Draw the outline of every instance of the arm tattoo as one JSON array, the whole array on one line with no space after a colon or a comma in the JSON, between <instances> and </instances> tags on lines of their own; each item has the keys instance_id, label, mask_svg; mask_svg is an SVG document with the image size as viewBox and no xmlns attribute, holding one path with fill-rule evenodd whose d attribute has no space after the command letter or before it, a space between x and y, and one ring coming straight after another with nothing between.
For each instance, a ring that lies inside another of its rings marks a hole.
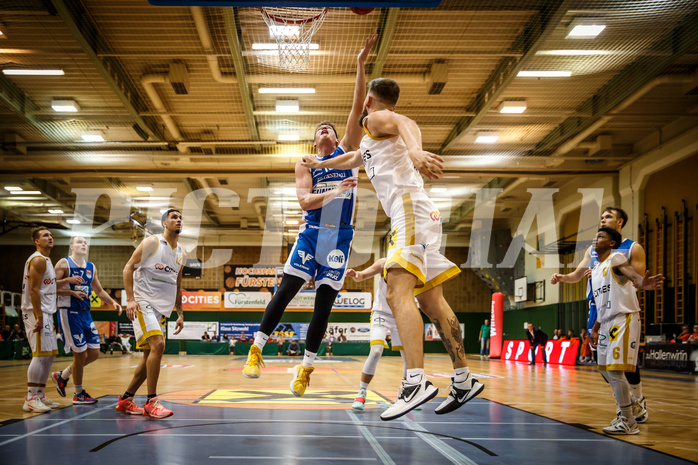
<instances>
[{"instance_id":1,"label":"arm tattoo","mask_svg":"<svg viewBox=\"0 0 698 465\"><path fill-rule=\"evenodd\" d=\"M438 331L453 363L457 360L465 360L464 348L459 324L457 318L454 316L448 323L449 328L443 328L438 320L432 321ZM445 332L446 331L450 331L450 339Z\"/></svg>"}]
</instances>

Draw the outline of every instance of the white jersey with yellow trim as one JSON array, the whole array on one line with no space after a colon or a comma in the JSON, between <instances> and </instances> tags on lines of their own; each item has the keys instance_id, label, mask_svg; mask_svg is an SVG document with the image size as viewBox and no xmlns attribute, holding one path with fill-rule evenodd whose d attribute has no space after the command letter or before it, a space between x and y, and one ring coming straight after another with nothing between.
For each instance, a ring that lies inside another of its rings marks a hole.
<instances>
[{"instance_id":1,"label":"white jersey with yellow trim","mask_svg":"<svg viewBox=\"0 0 698 465\"><path fill-rule=\"evenodd\" d=\"M40 257L46 261L46 269L44 272L39 292L41 300L41 311L47 313L52 314L56 313L56 277L54 268L50 259L37 251L30 256L25 263L23 277L22 287L21 310L28 312L33 310L30 293L29 280L29 266L31 261L36 257Z\"/></svg>"},{"instance_id":2,"label":"white jersey with yellow trim","mask_svg":"<svg viewBox=\"0 0 698 465\"><path fill-rule=\"evenodd\" d=\"M134 273L134 295L136 302L148 302L161 314L169 317L174 307L177 295L177 281L180 270L183 264L183 249L179 244L173 247L162 234L157 234L158 245L156 250L148 257L144 258Z\"/></svg>"},{"instance_id":3,"label":"white jersey with yellow trim","mask_svg":"<svg viewBox=\"0 0 698 465\"><path fill-rule=\"evenodd\" d=\"M367 174L386 213L390 214L393 202L402 202L403 193L425 192L422 177L415 167L407 153L407 146L399 135L384 137L373 137L365 126L370 116L364 119L363 123L366 134L361 141L360 148L363 163Z\"/></svg>"},{"instance_id":4,"label":"white jersey with yellow trim","mask_svg":"<svg viewBox=\"0 0 698 465\"><path fill-rule=\"evenodd\" d=\"M592 271L591 283L594 299L596 303L598 315L598 322L603 323L608 321L620 314L640 313L640 309L636 291L631 281L627 280L624 284L620 283L619 279L625 279L625 276L620 277L614 272L611 260L616 255L621 256L625 260L625 255L614 251L605 261L598 263Z\"/></svg>"}]
</instances>

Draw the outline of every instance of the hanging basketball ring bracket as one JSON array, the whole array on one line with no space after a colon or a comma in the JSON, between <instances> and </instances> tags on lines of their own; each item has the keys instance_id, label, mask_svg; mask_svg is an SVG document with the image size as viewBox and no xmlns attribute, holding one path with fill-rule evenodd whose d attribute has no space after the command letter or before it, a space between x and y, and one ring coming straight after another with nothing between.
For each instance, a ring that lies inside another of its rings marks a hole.
<instances>
[{"instance_id":1,"label":"hanging basketball ring bracket","mask_svg":"<svg viewBox=\"0 0 698 465\"><path fill-rule=\"evenodd\" d=\"M310 64L309 55L310 41L322 24L329 8L293 8L271 7L260 7L263 18L277 42L279 57L279 66L290 72L296 72L308 70Z\"/></svg>"}]
</instances>

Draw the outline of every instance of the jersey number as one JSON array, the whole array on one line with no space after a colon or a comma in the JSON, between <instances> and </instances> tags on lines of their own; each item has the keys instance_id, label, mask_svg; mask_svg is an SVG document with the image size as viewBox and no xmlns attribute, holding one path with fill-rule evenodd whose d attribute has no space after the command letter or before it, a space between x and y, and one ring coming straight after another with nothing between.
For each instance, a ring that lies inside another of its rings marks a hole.
<instances>
[{"instance_id":1,"label":"jersey number","mask_svg":"<svg viewBox=\"0 0 698 465\"><path fill-rule=\"evenodd\" d=\"M613 359L616 360L620 359L620 347L614 347L612 353L613 351Z\"/></svg>"},{"instance_id":2,"label":"jersey number","mask_svg":"<svg viewBox=\"0 0 698 465\"><path fill-rule=\"evenodd\" d=\"M370 173L369 176L369 180L372 180L374 178L375 174L375 167L371 167Z\"/></svg>"}]
</instances>

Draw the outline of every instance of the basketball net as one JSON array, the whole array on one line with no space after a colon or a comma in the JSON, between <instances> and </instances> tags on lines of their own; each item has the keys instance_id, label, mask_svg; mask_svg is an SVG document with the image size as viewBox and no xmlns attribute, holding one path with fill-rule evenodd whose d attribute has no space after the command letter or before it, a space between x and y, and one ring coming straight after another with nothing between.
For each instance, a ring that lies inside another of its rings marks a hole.
<instances>
[{"instance_id":1,"label":"basketball net","mask_svg":"<svg viewBox=\"0 0 698 465\"><path fill-rule=\"evenodd\" d=\"M310 65L309 52L311 39L323 23L328 8L294 8L272 7L259 7L262 15L277 43L279 58L279 66L291 72L295 72L308 70Z\"/></svg>"}]
</instances>

